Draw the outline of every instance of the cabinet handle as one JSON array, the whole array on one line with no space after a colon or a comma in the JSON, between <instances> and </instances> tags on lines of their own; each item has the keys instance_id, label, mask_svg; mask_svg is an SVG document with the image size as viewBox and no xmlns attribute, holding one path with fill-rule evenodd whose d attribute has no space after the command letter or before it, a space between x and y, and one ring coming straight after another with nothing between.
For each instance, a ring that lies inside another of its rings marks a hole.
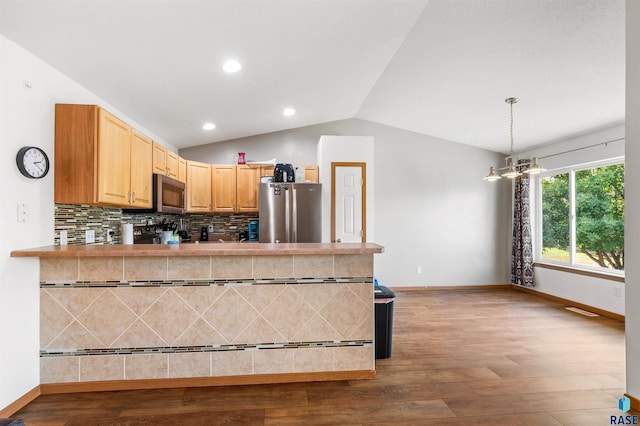
<instances>
[{"instance_id":1,"label":"cabinet handle","mask_svg":"<svg viewBox=\"0 0 640 426\"><path fill-rule=\"evenodd\" d=\"M132 192L132 203L133 205L136 201L136 197L135 192Z\"/></svg>"},{"instance_id":2,"label":"cabinet handle","mask_svg":"<svg viewBox=\"0 0 640 426\"><path fill-rule=\"evenodd\" d=\"M168 166L166 170L166 175L169 176L170 174L170 169Z\"/></svg>"},{"instance_id":3,"label":"cabinet handle","mask_svg":"<svg viewBox=\"0 0 640 426\"><path fill-rule=\"evenodd\" d=\"M133 192L129 191L128 196L128 201L130 205L133 204L132 199L132 193Z\"/></svg>"}]
</instances>

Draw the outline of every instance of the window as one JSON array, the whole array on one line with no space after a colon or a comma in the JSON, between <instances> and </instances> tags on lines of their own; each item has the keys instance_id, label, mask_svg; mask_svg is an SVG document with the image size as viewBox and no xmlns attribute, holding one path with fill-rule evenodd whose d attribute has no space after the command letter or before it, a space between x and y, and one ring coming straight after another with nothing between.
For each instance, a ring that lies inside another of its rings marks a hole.
<instances>
[{"instance_id":1,"label":"window","mask_svg":"<svg viewBox=\"0 0 640 426\"><path fill-rule=\"evenodd\" d=\"M552 172L548 172L540 176L539 185L539 211L540 218L538 222L540 247L537 259L554 263L561 263L580 268L599 269L620 273L624 272L624 164L620 160L616 162L598 163Z\"/></svg>"}]
</instances>

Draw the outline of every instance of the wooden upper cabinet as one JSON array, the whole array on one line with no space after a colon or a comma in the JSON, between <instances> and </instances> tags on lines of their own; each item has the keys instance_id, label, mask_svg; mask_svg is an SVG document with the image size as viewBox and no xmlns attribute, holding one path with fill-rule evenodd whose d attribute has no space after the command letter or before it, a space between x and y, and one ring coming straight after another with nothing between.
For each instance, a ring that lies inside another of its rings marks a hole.
<instances>
[{"instance_id":1,"label":"wooden upper cabinet","mask_svg":"<svg viewBox=\"0 0 640 426\"><path fill-rule=\"evenodd\" d=\"M212 193L212 212L232 213L236 211L236 173L237 169L235 165L211 165Z\"/></svg>"},{"instance_id":2,"label":"wooden upper cabinet","mask_svg":"<svg viewBox=\"0 0 640 426\"><path fill-rule=\"evenodd\" d=\"M305 172L305 181L310 182L318 183L319 181L319 167L317 166L304 166Z\"/></svg>"},{"instance_id":3,"label":"wooden upper cabinet","mask_svg":"<svg viewBox=\"0 0 640 426\"><path fill-rule=\"evenodd\" d=\"M161 174L166 176L167 160L166 162L167 154L167 150L164 146L157 143L153 141L153 173Z\"/></svg>"},{"instance_id":4,"label":"wooden upper cabinet","mask_svg":"<svg viewBox=\"0 0 640 426\"><path fill-rule=\"evenodd\" d=\"M100 108L98 112L99 119L98 132L98 203L121 205L130 205L130 180L131 160L130 151L132 130L130 126L113 115Z\"/></svg>"},{"instance_id":5,"label":"wooden upper cabinet","mask_svg":"<svg viewBox=\"0 0 640 426\"><path fill-rule=\"evenodd\" d=\"M151 208L153 200L152 187L152 163L153 141L149 138L133 130L131 142L131 205L134 207L147 208Z\"/></svg>"},{"instance_id":6,"label":"wooden upper cabinet","mask_svg":"<svg viewBox=\"0 0 640 426\"><path fill-rule=\"evenodd\" d=\"M166 175L174 179L179 179L179 155L167 150L166 161Z\"/></svg>"},{"instance_id":7,"label":"wooden upper cabinet","mask_svg":"<svg viewBox=\"0 0 640 426\"><path fill-rule=\"evenodd\" d=\"M182 182L186 183L187 176L186 165L186 160L181 157L178 157L178 177L177 179Z\"/></svg>"},{"instance_id":8,"label":"wooden upper cabinet","mask_svg":"<svg viewBox=\"0 0 640 426\"><path fill-rule=\"evenodd\" d=\"M139 133L134 139L134 131L130 126L107 111L95 105L56 104L55 133L54 203L99 205L122 207L132 207L134 190L140 207L149 207L151 198L150 175L147 182L137 170L140 166L149 168L152 162L149 140L141 142Z\"/></svg>"},{"instance_id":9,"label":"wooden upper cabinet","mask_svg":"<svg viewBox=\"0 0 640 426\"><path fill-rule=\"evenodd\" d=\"M55 133L54 202L61 203L99 205L129 206L130 197L130 152L131 130L130 126L96 105L56 104Z\"/></svg>"},{"instance_id":10,"label":"wooden upper cabinet","mask_svg":"<svg viewBox=\"0 0 640 426\"><path fill-rule=\"evenodd\" d=\"M54 203L84 204L97 205L97 181L98 177L97 168L98 106L92 105L55 104L55 136L54 159Z\"/></svg>"},{"instance_id":11,"label":"wooden upper cabinet","mask_svg":"<svg viewBox=\"0 0 640 426\"><path fill-rule=\"evenodd\" d=\"M165 147L153 141L153 173L161 174L175 179L179 179L179 156L165 148Z\"/></svg>"},{"instance_id":12,"label":"wooden upper cabinet","mask_svg":"<svg viewBox=\"0 0 640 426\"><path fill-rule=\"evenodd\" d=\"M262 175L262 166L256 165L237 165L237 182L236 186L237 202L236 212L259 212L258 199L258 194L260 179Z\"/></svg>"},{"instance_id":13,"label":"wooden upper cabinet","mask_svg":"<svg viewBox=\"0 0 640 426\"><path fill-rule=\"evenodd\" d=\"M186 184L187 204L187 212L199 212L206 213L211 211L211 199L212 195L211 178L211 164L203 163L192 161L186 161L186 166L187 180Z\"/></svg>"}]
</instances>

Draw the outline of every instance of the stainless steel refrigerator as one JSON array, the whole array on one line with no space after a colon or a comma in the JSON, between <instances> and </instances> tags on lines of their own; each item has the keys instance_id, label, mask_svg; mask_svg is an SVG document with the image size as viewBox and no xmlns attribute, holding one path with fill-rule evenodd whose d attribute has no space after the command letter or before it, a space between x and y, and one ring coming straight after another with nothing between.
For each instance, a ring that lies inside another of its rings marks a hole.
<instances>
[{"instance_id":1,"label":"stainless steel refrigerator","mask_svg":"<svg viewBox=\"0 0 640 426\"><path fill-rule=\"evenodd\" d=\"M314 242L321 242L322 192L322 185L315 183L296 183L273 182L269 183L261 183L259 191L259 243Z\"/></svg>"}]
</instances>

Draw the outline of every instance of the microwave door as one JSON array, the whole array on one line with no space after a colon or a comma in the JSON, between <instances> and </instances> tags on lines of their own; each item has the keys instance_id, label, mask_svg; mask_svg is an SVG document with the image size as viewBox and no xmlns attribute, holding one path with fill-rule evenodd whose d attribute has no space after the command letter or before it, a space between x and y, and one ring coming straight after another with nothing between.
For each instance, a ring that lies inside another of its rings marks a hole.
<instances>
[{"instance_id":1,"label":"microwave door","mask_svg":"<svg viewBox=\"0 0 640 426\"><path fill-rule=\"evenodd\" d=\"M185 208L185 194L184 183L170 178L166 176L157 174L159 175L154 175L154 198L155 208L157 212L182 214Z\"/></svg>"}]
</instances>

